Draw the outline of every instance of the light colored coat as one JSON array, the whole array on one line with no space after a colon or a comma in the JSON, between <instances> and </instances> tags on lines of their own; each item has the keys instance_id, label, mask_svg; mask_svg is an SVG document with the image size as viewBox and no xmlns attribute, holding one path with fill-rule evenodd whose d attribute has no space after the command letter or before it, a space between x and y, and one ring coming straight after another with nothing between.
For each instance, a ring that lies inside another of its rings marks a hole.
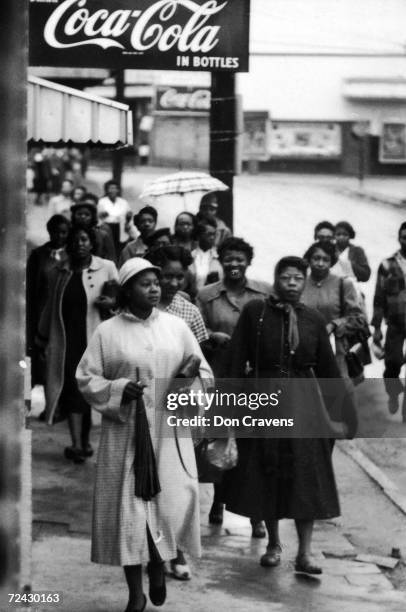
<instances>
[{"instance_id":1,"label":"light colored coat","mask_svg":"<svg viewBox=\"0 0 406 612\"><path fill-rule=\"evenodd\" d=\"M77 369L77 378L80 390L92 407L103 415L98 457L93 510L92 561L112 565L133 565L148 562L147 525L163 560L175 559L177 547L194 556L200 556L200 531L198 485L193 445L189 428L177 428L178 443L187 472L182 465L176 445L175 428L166 426L166 419L169 414L164 404L169 384L187 358L195 354L201 358L200 375L211 380L212 374L195 338L185 322L176 316L155 309L145 321L125 312L105 322L98 327L89 344ZM161 492L150 501L146 502L134 494L135 479L133 466L135 454L135 401L122 405L122 395L127 382L139 380L147 385L143 396L157 463Z\"/></svg>"},{"instance_id":2,"label":"light colored coat","mask_svg":"<svg viewBox=\"0 0 406 612\"><path fill-rule=\"evenodd\" d=\"M64 384L64 370L66 346L66 340L62 312L62 302L65 289L72 275L69 262L67 261L53 271L50 283L48 298L41 316L38 330L37 343L45 348L46 358L46 379L45 390L47 423L52 424L60 395ZM95 305L95 301L100 295L105 282L118 279L117 269L112 261L92 256L90 266L82 271L82 280L87 300L86 326L87 338L89 339L98 325L101 321L99 309Z\"/></svg>"}]
</instances>

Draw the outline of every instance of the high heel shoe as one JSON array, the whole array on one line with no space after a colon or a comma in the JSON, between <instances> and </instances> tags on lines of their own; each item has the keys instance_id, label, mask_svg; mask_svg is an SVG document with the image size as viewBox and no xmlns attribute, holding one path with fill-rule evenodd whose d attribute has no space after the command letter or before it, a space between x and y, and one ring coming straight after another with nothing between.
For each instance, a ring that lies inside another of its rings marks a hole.
<instances>
[{"instance_id":1,"label":"high heel shoe","mask_svg":"<svg viewBox=\"0 0 406 612\"><path fill-rule=\"evenodd\" d=\"M297 556L295 563L295 572L312 575L322 575L322 568L314 564L311 559L307 554L303 554Z\"/></svg>"},{"instance_id":2,"label":"high heel shoe","mask_svg":"<svg viewBox=\"0 0 406 612\"><path fill-rule=\"evenodd\" d=\"M263 567L275 567L279 565L281 561L281 555L282 549L279 544L272 547L267 547L265 554L261 556L260 561L260 565Z\"/></svg>"},{"instance_id":3,"label":"high heel shoe","mask_svg":"<svg viewBox=\"0 0 406 612\"><path fill-rule=\"evenodd\" d=\"M94 450L90 443L88 443L82 447L82 453L84 457L92 457L94 453Z\"/></svg>"},{"instance_id":4,"label":"high heel shoe","mask_svg":"<svg viewBox=\"0 0 406 612\"><path fill-rule=\"evenodd\" d=\"M125 612L144 612L145 608L146 608L147 600L147 599L144 593L143 598L144 596L144 600L141 608L134 608L127 606Z\"/></svg>"},{"instance_id":5,"label":"high heel shoe","mask_svg":"<svg viewBox=\"0 0 406 612\"><path fill-rule=\"evenodd\" d=\"M79 449L75 447L66 447L64 450L64 456L68 459L72 460L75 464L79 464L84 463L85 459L85 457L81 449Z\"/></svg>"},{"instance_id":6,"label":"high heel shoe","mask_svg":"<svg viewBox=\"0 0 406 612\"><path fill-rule=\"evenodd\" d=\"M156 606L162 606L166 599L166 588L165 575L164 562L154 562L156 563L149 562L147 566L147 571L149 579L149 597L152 603Z\"/></svg>"}]
</instances>

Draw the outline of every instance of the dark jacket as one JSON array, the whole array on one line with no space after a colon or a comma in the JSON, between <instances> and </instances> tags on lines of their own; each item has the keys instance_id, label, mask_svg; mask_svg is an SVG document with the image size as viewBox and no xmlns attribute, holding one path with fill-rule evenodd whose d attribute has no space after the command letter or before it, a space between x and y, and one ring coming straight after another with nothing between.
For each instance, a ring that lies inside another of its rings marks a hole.
<instances>
[{"instance_id":1,"label":"dark jacket","mask_svg":"<svg viewBox=\"0 0 406 612\"><path fill-rule=\"evenodd\" d=\"M402 330L406 330L406 295L405 276L398 262L397 258L400 254L396 253L394 255L382 261L378 269L373 306L373 317L371 323L373 326L379 328L383 320L389 324L394 325Z\"/></svg>"},{"instance_id":2,"label":"dark jacket","mask_svg":"<svg viewBox=\"0 0 406 612\"><path fill-rule=\"evenodd\" d=\"M255 380L262 393L268 385L276 384L280 389L281 378L285 380L280 403L275 409L277 418L292 414L301 419L311 418L318 427L318 418L322 413L313 374L318 378L325 405L333 420L345 420L354 435L357 423L354 406L350 397L345 414L339 415L339 408L334 400L336 391L346 396L344 381L340 378L336 363L321 316L314 310L299 303L296 309L299 343L293 355L287 342L288 314L271 296L267 301L264 309L263 302L255 300L245 305L231 341L228 364L228 376L234 379L243 379L247 361L259 377ZM257 520L287 518L310 520L330 518L339 514L339 506L331 458L331 440L300 435L295 437L283 439L273 437L238 439L239 460L235 469L225 473L223 497L228 510ZM263 321L259 323L262 313Z\"/></svg>"},{"instance_id":3,"label":"dark jacket","mask_svg":"<svg viewBox=\"0 0 406 612\"><path fill-rule=\"evenodd\" d=\"M371 275L371 269L368 262L366 255L364 251L361 247L350 244L349 247L349 260L351 264L354 274L357 280L361 282L367 282Z\"/></svg>"},{"instance_id":4,"label":"dark jacket","mask_svg":"<svg viewBox=\"0 0 406 612\"><path fill-rule=\"evenodd\" d=\"M47 301L42 312L39 323L36 344L46 352L46 382L45 387L46 409L46 419L49 424L53 423L58 402L64 383L64 370L66 347L67 341L62 313L63 296L67 285L72 275L72 271L68 260L53 270L50 280L50 288ZM118 280L118 274L114 263L92 255L90 266L83 270L81 275L87 301L86 322L86 336L88 341L101 320L100 312L95 303L96 298L101 294L105 283Z\"/></svg>"}]
</instances>

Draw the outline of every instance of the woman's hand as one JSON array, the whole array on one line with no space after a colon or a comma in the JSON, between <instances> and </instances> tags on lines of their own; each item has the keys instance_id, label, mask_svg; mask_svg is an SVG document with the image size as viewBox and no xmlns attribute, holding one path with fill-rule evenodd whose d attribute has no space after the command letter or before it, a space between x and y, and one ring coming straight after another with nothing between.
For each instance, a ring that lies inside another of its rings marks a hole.
<instances>
[{"instance_id":1,"label":"woman's hand","mask_svg":"<svg viewBox=\"0 0 406 612\"><path fill-rule=\"evenodd\" d=\"M231 336L223 332L213 332L210 337L213 342L219 347L224 347L227 345L231 338Z\"/></svg>"},{"instance_id":2,"label":"woman's hand","mask_svg":"<svg viewBox=\"0 0 406 612\"><path fill-rule=\"evenodd\" d=\"M139 398L143 395L143 391L146 386L139 381L135 382L130 382L125 386L122 397L123 403L126 403L135 400Z\"/></svg>"}]
</instances>

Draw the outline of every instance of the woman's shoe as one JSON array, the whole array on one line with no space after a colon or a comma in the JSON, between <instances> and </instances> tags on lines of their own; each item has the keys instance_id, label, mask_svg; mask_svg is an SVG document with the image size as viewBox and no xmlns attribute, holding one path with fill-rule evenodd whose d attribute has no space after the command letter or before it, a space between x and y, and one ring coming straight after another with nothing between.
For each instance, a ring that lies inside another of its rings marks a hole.
<instances>
[{"instance_id":1,"label":"woman's shoe","mask_svg":"<svg viewBox=\"0 0 406 612\"><path fill-rule=\"evenodd\" d=\"M322 574L322 568L314 564L311 559L308 555L304 554L304 555L297 556L295 563L295 572L302 573L312 575L318 575Z\"/></svg>"},{"instance_id":2,"label":"woman's shoe","mask_svg":"<svg viewBox=\"0 0 406 612\"><path fill-rule=\"evenodd\" d=\"M90 443L89 443L82 447L82 453L84 457L92 457L94 453L94 450Z\"/></svg>"},{"instance_id":3,"label":"woman's shoe","mask_svg":"<svg viewBox=\"0 0 406 612\"><path fill-rule=\"evenodd\" d=\"M251 521L252 531L252 536L250 537L254 538L261 539L266 537L266 530L263 522L262 521L258 522L255 522Z\"/></svg>"},{"instance_id":4,"label":"woman's shoe","mask_svg":"<svg viewBox=\"0 0 406 612\"><path fill-rule=\"evenodd\" d=\"M190 568L187 563L181 564L176 562L176 560L171 560L170 563L171 575L175 578L179 580L186 581L191 579L191 572Z\"/></svg>"},{"instance_id":5,"label":"woman's shoe","mask_svg":"<svg viewBox=\"0 0 406 612\"><path fill-rule=\"evenodd\" d=\"M154 562L156 563L149 562L147 566L147 571L149 579L149 597L152 603L156 606L162 606L166 599L166 588L165 577L164 562Z\"/></svg>"},{"instance_id":6,"label":"woman's shoe","mask_svg":"<svg viewBox=\"0 0 406 612\"><path fill-rule=\"evenodd\" d=\"M127 606L125 612L144 612L145 608L146 608L147 600L145 594L143 595L144 599L143 604L141 608L134 608Z\"/></svg>"},{"instance_id":7,"label":"woman's shoe","mask_svg":"<svg viewBox=\"0 0 406 612\"><path fill-rule=\"evenodd\" d=\"M223 521L223 516L224 508L223 504L215 502L213 502L209 514L209 523L215 525L222 525Z\"/></svg>"},{"instance_id":8,"label":"woman's shoe","mask_svg":"<svg viewBox=\"0 0 406 612\"><path fill-rule=\"evenodd\" d=\"M85 459L85 457L82 450L74 447L66 447L64 450L64 454L65 458L72 460L73 460L74 463L79 464L84 463Z\"/></svg>"},{"instance_id":9,"label":"woman's shoe","mask_svg":"<svg viewBox=\"0 0 406 612\"><path fill-rule=\"evenodd\" d=\"M265 554L261 556L260 561L260 565L263 567L275 567L279 565L281 561L281 555L282 549L280 545L277 545L272 547L268 547Z\"/></svg>"}]
</instances>

